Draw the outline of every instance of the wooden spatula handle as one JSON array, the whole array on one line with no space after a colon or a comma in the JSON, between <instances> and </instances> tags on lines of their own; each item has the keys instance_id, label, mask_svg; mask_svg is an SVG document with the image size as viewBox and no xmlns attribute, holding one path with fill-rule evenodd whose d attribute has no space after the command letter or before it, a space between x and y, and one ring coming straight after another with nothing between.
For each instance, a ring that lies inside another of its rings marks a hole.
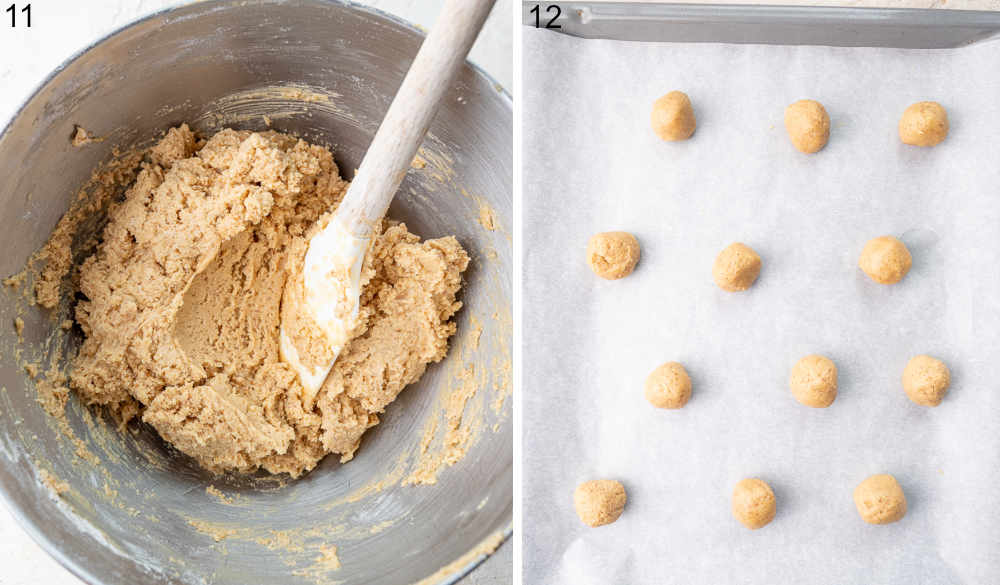
<instances>
[{"instance_id":1,"label":"wooden spatula handle","mask_svg":"<svg viewBox=\"0 0 1000 585\"><path fill-rule=\"evenodd\" d=\"M377 132L345 197L337 211L337 215L352 234L366 238L378 220L382 218L405 175L442 100L457 72L463 63L493 5L495 0L446 0L441 14L420 49Z\"/></svg>"}]
</instances>

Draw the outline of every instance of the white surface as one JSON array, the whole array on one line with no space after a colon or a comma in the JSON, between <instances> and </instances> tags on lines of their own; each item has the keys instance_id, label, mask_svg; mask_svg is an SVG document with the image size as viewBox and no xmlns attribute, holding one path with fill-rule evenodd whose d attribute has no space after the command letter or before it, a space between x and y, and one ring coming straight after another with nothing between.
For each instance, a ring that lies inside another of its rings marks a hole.
<instances>
[{"instance_id":1,"label":"white surface","mask_svg":"<svg viewBox=\"0 0 1000 585\"><path fill-rule=\"evenodd\" d=\"M523 53L547 58L524 60L524 232L523 495L525 583L554 585L755 584L998 584L1000 577L998 390L1000 201L996 141L1000 133L1000 41L949 51L652 44L587 41L525 28ZM619 281L602 281L590 272L583 257L588 237L595 232L621 229L636 233L643 250L636 273ZM863 524L853 506L852 491L868 474L894 473L906 492L911 510L901 522L883 527ZM840 395L830 409L810 409L795 402L786 383L791 366L809 352L831 356L840 370ZM574 515L571 496L578 482L599 478L620 479L630 498L623 517L610 526L588 530ZM784 106L806 96L822 101L833 119L828 148L811 157L793 150L782 127ZM902 284L889 287L870 282L855 265L864 242L880 234L897 234L913 252L914 266ZM950 365L954 383L942 406L934 409L914 405L902 391L899 378L908 358L921 352L939 356ZM936 149L902 146L895 126L906 105L924 99L939 100L950 111L951 135ZM734 241L745 241L764 257L761 279L746 293L722 293L711 280L715 254ZM694 103L699 128L688 142L662 143L648 127L653 100L672 89L685 89ZM738 479L756 476L769 481L778 498L775 522L754 533L742 528L730 514L730 494ZM694 382L693 399L680 411L655 410L643 398L644 378L668 359L684 362Z\"/></svg>"},{"instance_id":2,"label":"white surface","mask_svg":"<svg viewBox=\"0 0 1000 585\"><path fill-rule=\"evenodd\" d=\"M181 2L166 0L88 0L84 2L62 1L32 2L32 28L9 28L8 14L0 13L0 54L6 56L0 64L0 127L5 126L9 118L42 80L65 59L114 30L140 17ZM0 585L72 585L81 583L49 556L23 532L4 508L0 513L0 557L5 559L0 575ZM469 57L479 65L507 88L511 88L512 72L510 18L514 0L500 0ZM437 16L443 0L372 0L366 3L429 29ZM510 575L510 555L497 555L496 560L491 559L468 579L470 584L499 582L499 575Z\"/></svg>"}]
</instances>

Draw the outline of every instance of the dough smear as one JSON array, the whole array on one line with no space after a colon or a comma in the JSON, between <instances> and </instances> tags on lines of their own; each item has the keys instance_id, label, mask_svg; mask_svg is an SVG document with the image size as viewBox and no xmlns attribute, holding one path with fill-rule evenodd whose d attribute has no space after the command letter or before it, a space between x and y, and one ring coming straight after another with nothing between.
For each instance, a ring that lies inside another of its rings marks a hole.
<instances>
[{"instance_id":1,"label":"dough smear","mask_svg":"<svg viewBox=\"0 0 1000 585\"><path fill-rule=\"evenodd\" d=\"M76 318L86 337L71 370L70 384L87 403L107 406L123 424L137 416L154 427L166 440L210 470L286 472L296 476L312 468L329 452L351 460L363 433L378 422L378 416L404 387L420 378L427 364L444 359L455 324L449 320L462 305L456 298L469 257L453 236L421 242L402 225L385 221L365 260L360 315L348 342L323 386L313 395L305 392L292 369L280 360L278 344L282 295L287 279L298 277L309 237L319 229L347 189L328 150L276 132L255 133L223 130L204 143L185 126L172 129L153 149L123 201L112 208L97 251L82 264Z\"/></svg>"}]
</instances>

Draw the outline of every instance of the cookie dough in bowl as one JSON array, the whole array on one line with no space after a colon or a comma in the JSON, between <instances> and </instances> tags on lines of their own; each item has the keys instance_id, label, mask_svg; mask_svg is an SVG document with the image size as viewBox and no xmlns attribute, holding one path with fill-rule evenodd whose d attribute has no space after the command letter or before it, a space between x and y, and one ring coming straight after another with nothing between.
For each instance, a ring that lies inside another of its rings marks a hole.
<instances>
[{"instance_id":1,"label":"cookie dough in bowl","mask_svg":"<svg viewBox=\"0 0 1000 585\"><path fill-rule=\"evenodd\" d=\"M31 219L0 232L0 270L7 279L0 318L24 325L0 331L0 440L8 457L0 458L0 488L17 516L45 547L87 581L115 585L284 583L295 585L340 581L393 585L446 582L469 569L503 542L512 518L511 390L511 101L487 76L465 66L389 211L369 266L365 320L344 360L342 380L311 397L300 393L273 352L271 311L302 243L353 174L422 38L418 32L362 7L325 1L232 3L208 0L156 15L98 43L54 74L0 137L0 200L12 215ZM73 145L77 124L99 140Z\"/></svg>"},{"instance_id":2,"label":"cookie dough in bowl","mask_svg":"<svg viewBox=\"0 0 1000 585\"><path fill-rule=\"evenodd\" d=\"M86 338L71 366L68 383L88 404L106 406L122 425L138 415L166 440L210 471L266 471L298 476L331 452L345 462L352 458L362 436L404 387L418 379L428 364L444 359L455 324L450 320L461 305L456 298L469 257L454 236L421 242L402 224L389 223L374 240L361 275L363 291L359 322L329 376L316 394L308 393L278 350L282 293L288 280L299 276L309 237L318 230L348 189L328 150L277 132L257 133L224 129L203 143L184 125L171 129L154 148L124 200L111 210L96 251L82 263L75 316Z\"/></svg>"}]
</instances>

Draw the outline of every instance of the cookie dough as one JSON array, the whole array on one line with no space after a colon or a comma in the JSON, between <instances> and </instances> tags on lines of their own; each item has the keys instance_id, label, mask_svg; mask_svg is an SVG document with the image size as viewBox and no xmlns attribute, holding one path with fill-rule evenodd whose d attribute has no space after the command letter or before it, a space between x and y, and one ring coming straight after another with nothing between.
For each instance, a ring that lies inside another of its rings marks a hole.
<instances>
[{"instance_id":1,"label":"cookie dough","mask_svg":"<svg viewBox=\"0 0 1000 585\"><path fill-rule=\"evenodd\" d=\"M814 153L824 148L828 141L830 132L830 118L822 104L816 101L807 99L797 101L786 108L784 116L784 123L790 140L795 148L804 153Z\"/></svg>"},{"instance_id":2,"label":"cookie dough","mask_svg":"<svg viewBox=\"0 0 1000 585\"><path fill-rule=\"evenodd\" d=\"M736 484L732 497L732 512L734 517L747 528L754 530L761 528L772 521L776 513L776 502L774 494L771 488L765 481L755 478L742 479Z\"/></svg>"},{"instance_id":3,"label":"cookie dough","mask_svg":"<svg viewBox=\"0 0 1000 585\"><path fill-rule=\"evenodd\" d=\"M905 277L912 265L912 256L904 244L894 236L882 236L873 239L866 243L859 258L859 267L874 281L881 284L895 284Z\"/></svg>"},{"instance_id":4,"label":"cookie dough","mask_svg":"<svg viewBox=\"0 0 1000 585\"><path fill-rule=\"evenodd\" d=\"M692 136L696 128L696 122L690 99L683 91L671 91L654 102L651 114L651 125L658 137L665 141L675 141L686 140Z\"/></svg>"},{"instance_id":5,"label":"cookie dough","mask_svg":"<svg viewBox=\"0 0 1000 585\"><path fill-rule=\"evenodd\" d=\"M899 122L898 129L900 140L905 144L924 147L937 145L946 138L949 130L949 123L946 110L939 103L931 101L924 101L915 103L906 108Z\"/></svg>"},{"instance_id":6,"label":"cookie dough","mask_svg":"<svg viewBox=\"0 0 1000 585\"><path fill-rule=\"evenodd\" d=\"M895 522L903 518L907 511L907 503L903 490L893 475L881 474L869 477L859 484L854 490L853 497L858 513L865 522L872 524L886 524Z\"/></svg>"},{"instance_id":7,"label":"cookie dough","mask_svg":"<svg viewBox=\"0 0 1000 585\"><path fill-rule=\"evenodd\" d=\"M918 355L911 359L904 369L902 377L903 388L907 395L914 403L925 406L934 407L939 405L947 392L950 385L950 372L946 364L941 360L925 355Z\"/></svg>"},{"instance_id":8,"label":"cookie dough","mask_svg":"<svg viewBox=\"0 0 1000 585\"><path fill-rule=\"evenodd\" d=\"M815 408L825 408L830 406L837 397L837 368L831 360L821 355L809 355L802 358L793 366L790 376L790 385L791 391L796 400L804 405Z\"/></svg>"},{"instance_id":9,"label":"cookie dough","mask_svg":"<svg viewBox=\"0 0 1000 585\"><path fill-rule=\"evenodd\" d=\"M762 265L760 256L750 247L742 243L733 243L717 255L713 267L713 278L718 287L725 291L732 292L744 291L754 284L759 275Z\"/></svg>"},{"instance_id":10,"label":"cookie dough","mask_svg":"<svg viewBox=\"0 0 1000 585\"><path fill-rule=\"evenodd\" d=\"M574 495L574 503L576 511L581 521L588 526L595 527L613 523L621 516L626 502L626 493L624 487L620 482L613 480L592 480L580 484L576 489Z\"/></svg>"},{"instance_id":11,"label":"cookie dough","mask_svg":"<svg viewBox=\"0 0 1000 585\"><path fill-rule=\"evenodd\" d=\"M620 231L596 233L589 239L587 247L587 261L593 272L599 277L610 280L620 279L632 273L640 257L640 248L637 240L631 233Z\"/></svg>"},{"instance_id":12,"label":"cookie dough","mask_svg":"<svg viewBox=\"0 0 1000 585\"><path fill-rule=\"evenodd\" d=\"M659 366L650 373L645 382L645 398L655 407L665 409L679 409L687 403L691 395L692 387L690 377L682 365L676 362L668 362Z\"/></svg>"},{"instance_id":13,"label":"cookie dough","mask_svg":"<svg viewBox=\"0 0 1000 585\"><path fill-rule=\"evenodd\" d=\"M338 453L342 462L351 459L365 431L379 422L379 413L424 372L426 364L444 359L455 324L450 320L461 305L456 298L469 257L453 236L422 242L403 225L387 222L379 229L364 264L359 316L348 342L323 386L315 393L306 392L278 353L279 312L287 279L295 277L310 239L342 198L347 188L329 150L279 133L224 130L202 142L185 126L171 130L153 149L123 201L113 206L96 252L83 263L79 274L82 299L76 306L76 319L86 337L69 373L71 385L87 403L107 406L123 423L138 416L166 440L209 470L288 472L294 477L314 467L328 453Z\"/></svg>"}]
</instances>

